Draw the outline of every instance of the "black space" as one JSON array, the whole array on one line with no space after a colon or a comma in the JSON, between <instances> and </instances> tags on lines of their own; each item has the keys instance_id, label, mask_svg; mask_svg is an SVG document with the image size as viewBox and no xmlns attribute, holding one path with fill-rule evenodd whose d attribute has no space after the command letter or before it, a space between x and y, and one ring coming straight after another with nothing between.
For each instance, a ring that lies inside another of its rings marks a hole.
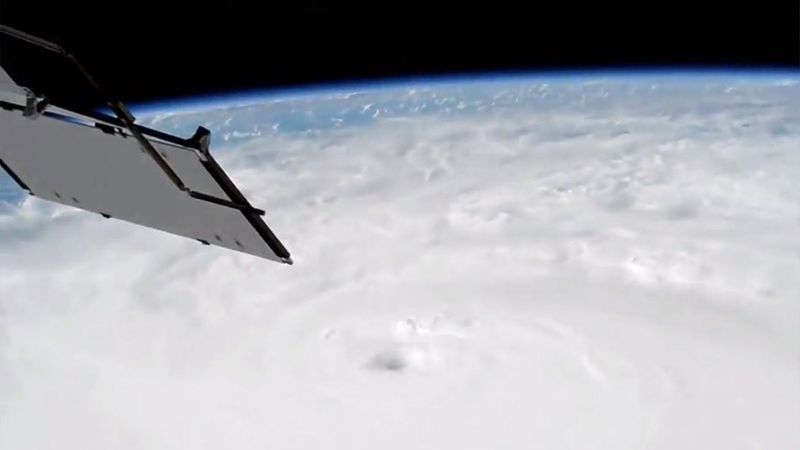
<instances>
[{"instance_id":1,"label":"black space","mask_svg":"<svg viewBox=\"0 0 800 450\"><path fill-rule=\"evenodd\" d=\"M797 1L781 5L731 2L716 5L695 3L583 4L571 2L545 6L531 1L526 7L487 2L476 6L405 3L370 7L311 2L241 5L221 0L218 7L204 7L200 1L170 11L165 3L150 5L121 2L52 6L39 2L0 0L0 22L59 43L78 57L110 94L127 102L136 102L217 92L394 77L505 70L578 70L587 68L668 67L752 68L800 70L800 5ZM49 92L54 101L85 107L96 103L96 98L86 95L67 66L4 38L0 43L0 62L13 76Z\"/></svg>"}]
</instances>

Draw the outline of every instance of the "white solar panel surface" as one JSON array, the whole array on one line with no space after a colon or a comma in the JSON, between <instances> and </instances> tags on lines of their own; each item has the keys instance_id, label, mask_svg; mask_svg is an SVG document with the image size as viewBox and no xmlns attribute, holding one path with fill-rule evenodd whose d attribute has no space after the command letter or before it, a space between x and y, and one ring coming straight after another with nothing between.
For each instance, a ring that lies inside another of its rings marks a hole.
<instances>
[{"instance_id":1,"label":"white solar panel surface","mask_svg":"<svg viewBox=\"0 0 800 450\"><path fill-rule=\"evenodd\" d=\"M33 120L22 116L20 111L0 110L0 157L30 189L35 196L190 238L276 261L287 262L273 252L262 236L240 210L191 197L176 187L148 154L142 151L134 138L107 133L95 127L68 122L44 115ZM152 144L186 185L192 190L230 201L229 197L203 165L193 150L168 143L151 140Z\"/></svg>"}]
</instances>

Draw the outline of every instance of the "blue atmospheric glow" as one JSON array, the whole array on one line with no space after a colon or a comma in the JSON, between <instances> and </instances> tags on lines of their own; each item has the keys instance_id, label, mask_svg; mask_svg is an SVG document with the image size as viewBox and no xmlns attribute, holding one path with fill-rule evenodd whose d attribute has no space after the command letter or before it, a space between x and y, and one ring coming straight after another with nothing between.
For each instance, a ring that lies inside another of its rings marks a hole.
<instances>
[{"instance_id":1,"label":"blue atmospheric glow","mask_svg":"<svg viewBox=\"0 0 800 450\"><path fill-rule=\"evenodd\" d=\"M258 103L265 100L285 98L312 97L318 95L332 95L350 92L365 92L406 87L426 87L466 85L479 83L484 84L530 81L564 82L591 81L599 79L628 80L634 81L644 78L656 80L699 79L735 79L748 82L759 81L771 82L788 79L800 82L800 70L768 68L713 68L701 67L663 68L634 67L621 70L605 68L579 70L521 71L506 71L439 75L413 76L357 80L278 88L266 88L216 93L183 98L176 98L128 105L135 114L150 114L167 110L177 112L188 109L211 109L233 103Z\"/></svg>"}]
</instances>

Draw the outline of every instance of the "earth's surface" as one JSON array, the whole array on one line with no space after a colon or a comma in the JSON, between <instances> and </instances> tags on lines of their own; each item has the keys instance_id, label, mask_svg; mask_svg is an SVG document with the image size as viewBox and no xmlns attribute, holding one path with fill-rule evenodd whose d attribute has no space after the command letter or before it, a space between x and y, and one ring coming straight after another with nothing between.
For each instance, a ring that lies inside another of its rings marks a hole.
<instances>
[{"instance_id":1,"label":"earth's surface","mask_svg":"<svg viewBox=\"0 0 800 450\"><path fill-rule=\"evenodd\" d=\"M211 99L134 109L146 125L188 137L199 124L213 130L212 151L293 254L295 266L285 266L24 196L5 178L0 179L0 439L1 449L536 449L800 449L800 73L643 74L595 74L408 83Z\"/></svg>"}]
</instances>

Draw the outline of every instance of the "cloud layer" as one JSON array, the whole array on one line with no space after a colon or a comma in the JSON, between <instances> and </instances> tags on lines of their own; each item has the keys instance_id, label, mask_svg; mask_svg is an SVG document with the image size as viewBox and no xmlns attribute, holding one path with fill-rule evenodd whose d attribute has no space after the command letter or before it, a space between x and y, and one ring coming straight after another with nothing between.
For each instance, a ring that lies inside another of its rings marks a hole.
<instances>
[{"instance_id":1,"label":"cloud layer","mask_svg":"<svg viewBox=\"0 0 800 450\"><path fill-rule=\"evenodd\" d=\"M398 115L353 127L335 126L315 133L281 133L252 137L217 155L292 252L296 265L283 266L30 198L0 212L0 445L1 449L280 448L587 448L793 448L800 445L800 372L797 343L800 338L800 194L800 135L789 124L800 108L798 85L783 85L784 97L747 92L733 102L722 87L707 95L699 84L693 97L680 90L662 92L662 109L631 94L599 111L577 101L548 108L486 108L463 114ZM169 118L196 124L193 115ZM202 113L217 120L224 110Z\"/></svg>"}]
</instances>

